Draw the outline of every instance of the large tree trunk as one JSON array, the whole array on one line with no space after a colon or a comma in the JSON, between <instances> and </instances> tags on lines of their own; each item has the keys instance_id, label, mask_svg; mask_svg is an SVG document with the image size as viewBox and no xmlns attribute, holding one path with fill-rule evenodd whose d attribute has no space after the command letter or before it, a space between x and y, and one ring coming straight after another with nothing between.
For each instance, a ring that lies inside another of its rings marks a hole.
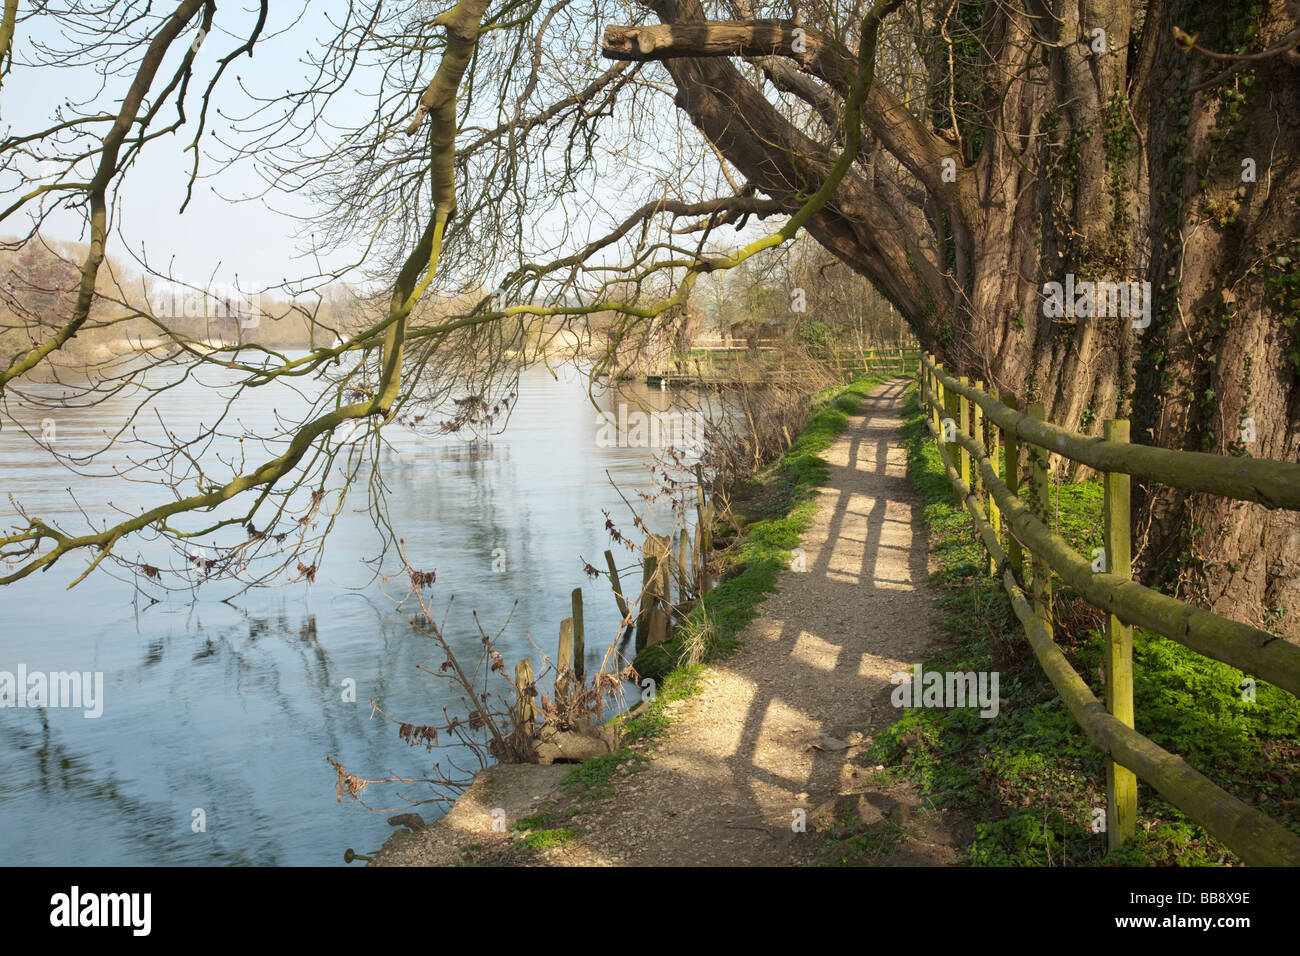
<instances>
[{"instance_id":1,"label":"large tree trunk","mask_svg":"<svg viewBox=\"0 0 1300 956\"><path fill-rule=\"evenodd\" d=\"M943 22L912 22L933 43L921 45L931 79L927 114L915 116L879 81L863 109L869 142L833 199L807 225L816 240L875 284L905 315L919 339L954 371L1045 406L1050 421L1097 435L1105 418L1132 417L1134 441L1169 447L1297 460L1300 269L1297 144L1300 72L1289 52L1259 59L1204 90L1194 88L1232 64L1205 54L1265 51L1295 28L1281 4L1219 8L1183 0L1142 5L1113 0L1028 0L952 7ZM677 104L756 189L793 207L828 170L837 142L815 139L780 112L727 60L740 55L761 66L773 86L806 102L832 129L856 67L849 53L809 25L806 50L793 46L794 21L707 22L697 0L648 0L664 26L606 31L606 55L664 61L678 88ZM1295 515L1163 489L1138 488L1135 551L1145 580L1167 584L1175 566L1189 596L1239 620L1276 622L1278 606L1292 609L1282 631L1300 636L1300 519ZM1044 291L1075 281L1151 284L1130 315L1055 313ZM948 42L972 9L965 27L975 52L963 62ZM1175 25L1197 35L1198 50L1175 43ZM1254 159L1257 182L1242 183L1243 159ZM1240 442L1246 418L1253 419L1253 442ZM940 95L955 61L951 98Z\"/></svg>"},{"instance_id":2,"label":"large tree trunk","mask_svg":"<svg viewBox=\"0 0 1300 956\"><path fill-rule=\"evenodd\" d=\"M1296 461L1300 458L1300 327L1300 203L1300 67L1292 55L1272 55L1200 90L1229 65L1164 44L1157 48L1143 97L1152 183L1150 274L1157 293L1152 325L1142 338L1133 424L1136 440L1166 447ZM1136 502L1143 519L1137 526L1147 576L1205 603L1220 614L1264 622L1292 638L1300 634L1300 514L1157 487L1141 489ZM1171 7L1159 29L1167 37L1176 24L1215 51L1265 50L1295 29L1295 20L1277 3L1253 18L1240 6L1181 3ZM1251 27L1259 28L1259 40L1247 42Z\"/></svg>"}]
</instances>

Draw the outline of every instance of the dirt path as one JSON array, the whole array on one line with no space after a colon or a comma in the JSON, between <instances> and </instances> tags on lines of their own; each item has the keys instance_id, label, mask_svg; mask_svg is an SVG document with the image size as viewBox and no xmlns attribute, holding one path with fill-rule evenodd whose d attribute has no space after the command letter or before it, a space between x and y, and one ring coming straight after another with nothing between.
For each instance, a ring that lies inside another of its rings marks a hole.
<instances>
[{"instance_id":1,"label":"dirt path","mask_svg":"<svg viewBox=\"0 0 1300 956\"><path fill-rule=\"evenodd\" d=\"M734 655L707 668L702 694L673 705L674 722L639 773L616 776L618 797L578 803L569 797L547 802L556 807L579 806L569 825L583 831L567 842L530 854L540 864L569 865L797 865L841 855L816 824L832 800L867 827L852 860L880 865L941 865L953 863L967 826L936 812L915 813L919 801L905 786L873 786L874 771L860 757L874 734L900 716L890 702L890 676L926 658L938 632L934 590L928 579L928 552L898 435L905 382L899 380L876 387L826 455L831 470L813 523L802 539L806 571L785 571ZM792 827L801 808L809 819L804 833Z\"/></svg>"}]
</instances>

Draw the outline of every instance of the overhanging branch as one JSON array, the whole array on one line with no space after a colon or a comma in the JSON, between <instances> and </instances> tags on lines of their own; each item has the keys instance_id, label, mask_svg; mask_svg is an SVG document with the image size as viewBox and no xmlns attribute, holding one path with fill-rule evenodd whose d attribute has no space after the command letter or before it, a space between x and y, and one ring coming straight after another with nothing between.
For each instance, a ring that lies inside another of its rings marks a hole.
<instances>
[{"instance_id":1,"label":"overhanging branch","mask_svg":"<svg viewBox=\"0 0 1300 956\"><path fill-rule=\"evenodd\" d=\"M833 38L789 20L759 19L751 21L680 22L635 26L607 25L602 42L602 54L611 59L644 61L689 58L732 57L758 59L776 56L788 58L843 97L856 79L857 63L847 50ZM949 216L964 221L976 198L959 150L923 125L886 86L873 81L863 108L863 119L888 152L895 156L941 202ZM958 173L954 182L944 180L944 160L950 160Z\"/></svg>"}]
</instances>

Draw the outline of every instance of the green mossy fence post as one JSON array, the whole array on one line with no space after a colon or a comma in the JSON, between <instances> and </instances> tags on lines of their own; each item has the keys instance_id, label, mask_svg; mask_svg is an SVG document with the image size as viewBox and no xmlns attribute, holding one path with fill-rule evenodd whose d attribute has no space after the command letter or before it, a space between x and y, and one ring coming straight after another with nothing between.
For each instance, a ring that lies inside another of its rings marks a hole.
<instances>
[{"instance_id":1,"label":"green mossy fence post","mask_svg":"<svg viewBox=\"0 0 1300 956\"><path fill-rule=\"evenodd\" d=\"M991 419L986 419L987 443L986 448L992 471L995 476L1001 474L1000 461L1001 428ZM1001 523L1001 513L995 497L992 493L987 493L986 498L986 506L990 525L998 542L1002 544ZM990 554L990 563L991 573L997 574L996 562Z\"/></svg>"},{"instance_id":2,"label":"green mossy fence post","mask_svg":"<svg viewBox=\"0 0 1300 956\"><path fill-rule=\"evenodd\" d=\"M988 449L988 444L985 426L985 420L982 409L977 403L969 402L971 417L971 436L984 446L987 455ZM972 462L971 477L971 489L981 507L988 513L988 506L982 485L978 464ZM989 574L996 574L996 567L990 554L988 562ZM983 391L984 384L982 380L976 380L973 387L978 391Z\"/></svg>"},{"instance_id":3,"label":"green mossy fence post","mask_svg":"<svg viewBox=\"0 0 1300 956\"><path fill-rule=\"evenodd\" d=\"M923 363L919 363L918 374L925 377L927 386L928 402L926 409L926 413L933 419L935 412L934 407L934 403L937 392L937 379L933 371Z\"/></svg>"},{"instance_id":4,"label":"green mossy fence post","mask_svg":"<svg viewBox=\"0 0 1300 956\"><path fill-rule=\"evenodd\" d=\"M1036 445L1030 445L1030 469L1031 509L1040 522L1050 528L1050 501L1049 452ZM1032 556L1032 578L1031 583L1035 613L1052 634L1052 603L1051 568L1046 558L1034 552ZM1040 402L1028 406L1027 415L1038 422L1045 419L1045 408Z\"/></svg>"},{"instance_id":5,"label":"green mossy fence post","mask_svg":"<svg viewBox=\"0 0 1300 956\"><path fill-rule=\"evenodd\" d=\"M579 587L572 590L571 598L573 629L573 645L572 652L573 667L577 681L582 684L585 676L585 633L583 613L583 602L582 591Z\"/></svg>"},{"instance_id":6,"label":"green mossy fence post","mask_svg":"<svg viewBox=\"0 0 1300 956\"><path fill-rule=\"evenodd\" d=\"M1018 495L1020 467L1019 440L1014 431L1006 431L1005 436L1005 483L1012 496ZM1023 552L1019 540L1009 531L1007 537L1007 546L1008 562L1017 581L1024 587L1025 581L1023 565ZM1013 410L1017 410L1018 402L1016 395L1010 391L1003 391L1001 397L1002 403Z\"/></svg>"},{"instance_id":7,"label":"green mossy fence post","mask_svg":"<svg viewBox=\"0 0 1300 956\"><path fill-rule=\"evenodd\" d=\"M942 443L943 427L943 420L946 415L946 388L936 373L935 380L935 390L934 417L937 430ZM934 362L935 369L940 372L944 369L942 363Z\"/></svg>"},{"instance_id":8,"label":"green mossy fence post","mask_svg":"<svg viewBox=\"0 0 1300 956\"><path fill-rule=\"evenodd\" d=\"M953 410L953 395L945 385L942 393L943 399L943 418L955 421Z\"/></svg>"},{"instance_id":9,"label":"green mossy fence post","mask_svg":"<svg viewBox=\"0 0 1300 956\"><path fill-rule=\"evenodd\" d=\"M957 414L953 416L957 422L958 436L972 436L970 413L971 403L961 393L954 393L954 398L957 404ZM967 489L973 490L971 474L971 455L964 445L958 445L959 461L959 474ZM969 386L969 378L961 375L958 380L964 386Z\"/></svg>"},{"instance_id":10,"label":"green mossy fence post","mask_svg":"<svg viewBox=\"0 0 1300 956\"><path fill-rule=\"evenodd\" d=\"M1112 471L1104 473L1103 536L1104 571L1131 579L1130 478L1126 473ZM1105 692L1107 711L1127 727L1134 727L1133 674L1132 654L1133 630L1112 613L1107 618L1107 653L1105 669ZM1117 849L1136 835L1137 779L1132 771L1110 760L1107 764L1107 833L1109 849ZM1104 424L1104 437L1106 441L1129 442L1130 426L1128 420L1107 420Z\"/></svg>"},{"instance_id":11,"label":"green mossy fence post","mask_svg":"<svg viewBox=\"0 0 1300 956\"><path fill-rule=\"evenodd\" d=\"M933 380L934 386L932 392L932 410L936 428L942 437L942 423L944 415L944 401L945 391L944 384L935 373ZM942 370L942 364L935 362L935 370Z\"/></svg>"}]
</instances>

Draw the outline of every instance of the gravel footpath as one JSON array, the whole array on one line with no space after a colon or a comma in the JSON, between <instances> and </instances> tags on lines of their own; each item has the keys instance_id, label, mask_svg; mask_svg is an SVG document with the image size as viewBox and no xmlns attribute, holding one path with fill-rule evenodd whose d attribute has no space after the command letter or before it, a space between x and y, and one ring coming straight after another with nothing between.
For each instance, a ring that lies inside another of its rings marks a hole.
<instances>
[{"instance_id":1,"label":"gravel footpath","mask_svg":"<svg viewBox=\"0 0 1300 956\"><path fill-rule=\"evenodd\" d=\"M560 845L497 859L546 865L797 865L846 856L819 828L834 800L840 817L847 807L875 835L866 854L849 854L850 861L878 865L952 865L970 824L937 811L916 813L919 801L906 785L873 785L874 770L859 758L874 734L900 715L890 703L890 676L927 657L939 635L936 586L929 583L928 550L899 437L905 381L895 380L876 387L824 457L831 465L814 521L802 538L805 571L785 570L734 654L705 669L701 694L673 705L674 722L637 772L615 775L616 796L584 801L555 789L535 795L531 805L577 810L570 822L554 824L582 831ZM446 827L404 835L400 853L383 862L413 865L448 862ZM510 837L474 827L480 862L491 862L494 842L506 847ZM808 821L802 833L797 825L802 814Z\"/></svg>"}]
</instances>

